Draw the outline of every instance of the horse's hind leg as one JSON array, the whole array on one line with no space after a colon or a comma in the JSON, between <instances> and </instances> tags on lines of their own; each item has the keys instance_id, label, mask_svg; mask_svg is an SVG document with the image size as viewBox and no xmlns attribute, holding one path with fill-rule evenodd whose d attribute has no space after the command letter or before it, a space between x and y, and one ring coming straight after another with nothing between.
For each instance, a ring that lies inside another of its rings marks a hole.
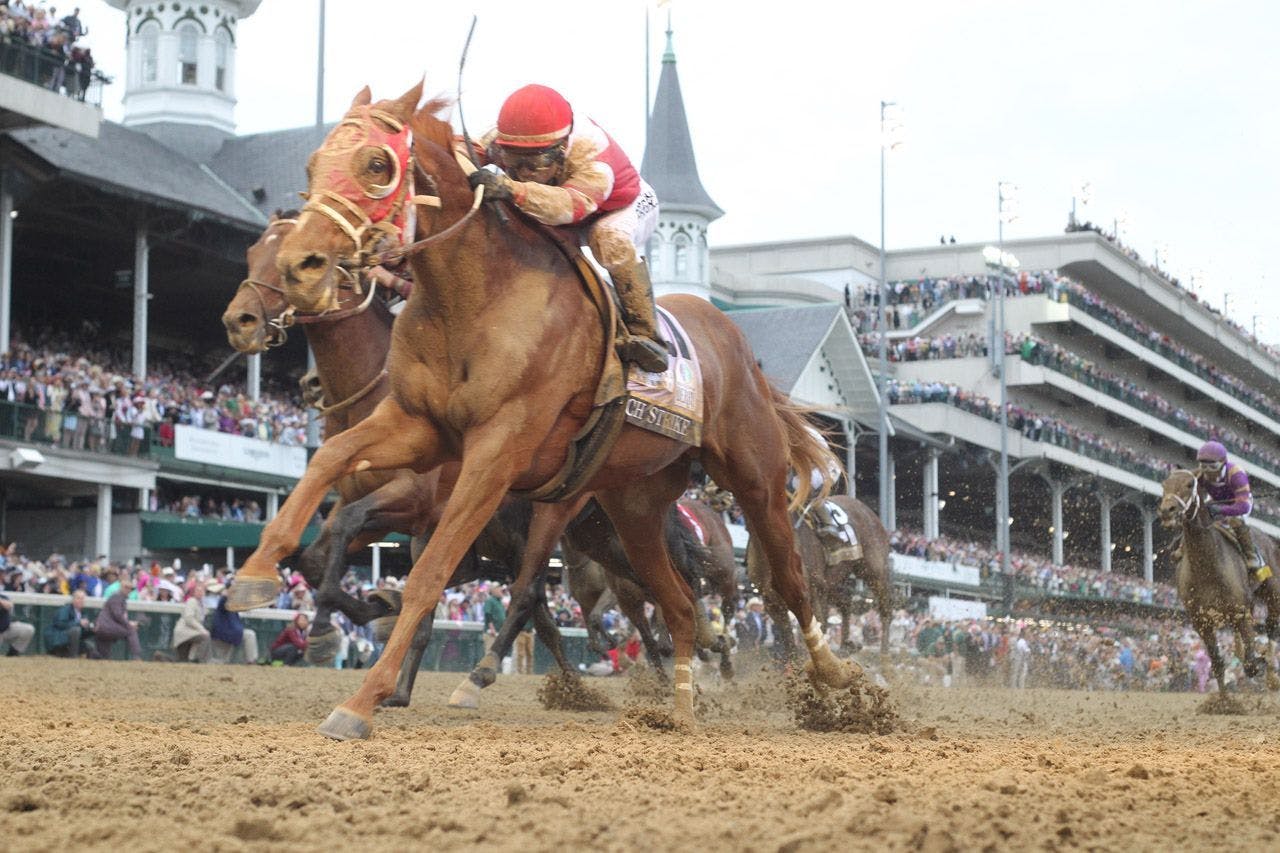
<instances>
[{"instance_id":1,"label":"horse's hind leg","mask_svg":"<svg viewBox=\"0 0 1280 853\"><path fill-rule=\"evenodd\" d=\"M823 627L815 617L789 517L785 488L786 469L777 460L786 458L786 450L779 441L775 457L768 459L770 447L756 448L754 453L746 453L750 448L744 447L720 460L708 455L704 457L704 465L717 483L727 484L737 498L746 518L753 538L758 537L769 571L770 584L798 619L809 654L813 675L820 682L832 687L845 687L853 680L856 671L852 665L837 658L827 644Z\"/></svg>"},{"instance_id":2,"label":"horse's hind leg","mask_svg":"<svg viewBox=\"0 0 1280 853\"><path fill-rule=\"evenodd\" d=\"M434 620L429 616L421 621L399 671L395 691L380 703L382 707L408 707L421 662L432 636Z\"/></svg>"},{"instance_id":3,"label":"horse's hind leg","mask_svg":"<svg viewBox=\"0 0 1280 853\"><path fill-rule=\"evenodd\" d=\"M687 484L688 465L673 464L658 474L629 486L602 493L597 497L613 523L631 566L638 574L662 611L675 645L674 677L675 687L675 718L678 725L687 728L694 725L692 659L694 648L694 607L693 592L675 568L667 551L663 532L668 510Z\"/></svg>"},{"instance_id":4,"label":"horse's hind leg","mask_svg":"<svg viewBox=\"0 0 1280 853\"><path fill-rule=\"evenodd\" d=\"M1252 612L1248 607L1239 609L1233 621L1233 628L1236 636L1242 648L1243 656L1243 668L1245 676L1249 678L1257 676L1265 666L1265 661L1260 659L1256 648Z\"/></svg>"}]
</instances>

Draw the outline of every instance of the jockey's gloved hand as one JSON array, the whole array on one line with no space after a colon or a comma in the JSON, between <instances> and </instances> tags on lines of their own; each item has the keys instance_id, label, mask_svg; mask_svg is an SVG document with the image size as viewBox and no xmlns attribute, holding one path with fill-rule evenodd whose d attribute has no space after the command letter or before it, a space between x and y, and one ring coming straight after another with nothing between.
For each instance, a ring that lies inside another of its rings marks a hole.
<instances>
[{"instance_id":1,"label":"jockey's gloved hand","mask_svg":"<svg viewBox=\"0 0 1280 853\"><path fill-rule=\"evenodd\" d=\"M491 164L471 173L468 178L472 190L481 185L485 187L484 197L486 201L511 200L514 195L511 179L498 167Z\"/></svg>"}]
</instances>

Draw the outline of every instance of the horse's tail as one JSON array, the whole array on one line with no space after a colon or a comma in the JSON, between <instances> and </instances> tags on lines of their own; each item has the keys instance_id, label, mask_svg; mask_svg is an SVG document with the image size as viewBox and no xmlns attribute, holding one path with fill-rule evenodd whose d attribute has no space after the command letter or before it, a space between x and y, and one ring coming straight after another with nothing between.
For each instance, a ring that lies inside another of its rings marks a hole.
<instances>
[{"instance_id":1,"label":"horse's tail","mask_svg":"<svg viewBox=\"0 0 1280 853\"><path fill-rule=\"evenodd\" d=\"M840 477L844 475L844 466L830 448L819 430L807 416L822 410L793 403L782 391L770 384L771 401L785 431L788 450L789 466L797 472L796 489L789 504L789 511L797 511L817 500L825 500L831 493ZM815 469L822 474L822 485L815 495L810 475Z\"/></svg>"}]
</instances>

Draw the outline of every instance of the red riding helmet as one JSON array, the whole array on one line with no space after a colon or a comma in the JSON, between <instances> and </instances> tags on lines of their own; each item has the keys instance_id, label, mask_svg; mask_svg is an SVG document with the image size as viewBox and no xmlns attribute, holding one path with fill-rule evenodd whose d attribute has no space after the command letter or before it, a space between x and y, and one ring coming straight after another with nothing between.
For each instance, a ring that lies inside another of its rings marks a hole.
<instances>
[{"instance_id":1,"label":"red riding helmet","mask_svg":"<svg viewBox=\"0 0 1280 853\"><path fill-rule=\"evenodd\" d=\"M573 112L569 103L556 91L546 86L531 84L519 89L508 97L499 112L495 142L502 146L522 148L541 148L550 146L564 139L570 134L573 124Z\"/></svg>"}]
</instances>

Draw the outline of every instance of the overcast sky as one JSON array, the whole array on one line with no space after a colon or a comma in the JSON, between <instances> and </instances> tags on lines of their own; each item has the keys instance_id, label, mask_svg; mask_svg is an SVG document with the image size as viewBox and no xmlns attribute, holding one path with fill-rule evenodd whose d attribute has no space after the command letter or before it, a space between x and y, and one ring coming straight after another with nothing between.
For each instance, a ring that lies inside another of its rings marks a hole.
<instances>
[{"instance_id":1,"label":"overcast sky","mask_svg":"<svg viewBox=\"0 0 1280 853\"><path fill-rule=\"evenodd\" d=\"M1021 217L1005 229L1009 238L1061 232L1077 178L1092 182L1093 201L1078 213L1109 228L1121 216L1121 237L1149 260L1158 246L1185 284L1194 274L1203 297L1219 308L1229 293L1230 313L1247 327L1257 313L1261 337L1280 342L1280 275L1268 269L1269 252L1280 230L1279 62L1274 55L1280 4L1260 2L954 0L947 2L746 4L732 0L672 0L664 9L640 0L442 3L420 0L328 0L325 115L336 120L362 84L371 84L375 98L397 96L425 74L428 92L455 92L458 62L472 13L480 17L464 77L464 111L473 135L490 125L505 94L530 81L555 86L607 129L638 164L644 152L645 22L649 18L651 87L656 91L669 11L679 72L703 185L726 213L708 232L711 245L851 234L876 244L879 238L879 100L901 103L906 142L888 160L887 243L891 249L936 243L941 233L964 241L995 241L997 181L1019 184ZM237 122L245 133L309 124L314 120L319 0L267 0L238 30ZM125 67L123 14L97 0L80 3L100 69L119 73L105 100L107 118L120 119Z\"/></svg>"}]
</instances>

